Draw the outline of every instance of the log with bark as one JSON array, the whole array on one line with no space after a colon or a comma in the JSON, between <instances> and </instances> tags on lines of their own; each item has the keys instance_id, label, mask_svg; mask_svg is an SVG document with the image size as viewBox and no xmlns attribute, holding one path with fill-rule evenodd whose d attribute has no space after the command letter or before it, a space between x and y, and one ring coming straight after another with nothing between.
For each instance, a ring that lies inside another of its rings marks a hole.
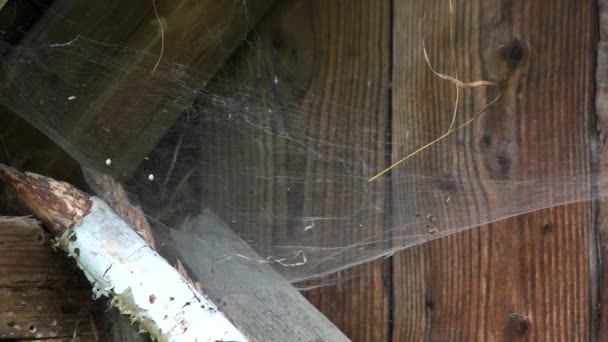
<instances>
[{"instance_id":1,"label":"log with bark","mask_svg":"<svg viewBox=\"0 0 608 342\"><path fill-rule=\"evenodd\" d=\"M66 183L31 173L22 173L0 163L0 178L13 189L19 199L56 237L57 245L75 260L93 286L94 295L108 297L121 313L128 315L150 333L152 338L162 341L247 341L246 337L219 311L216 305L203 295L185 278L154 251L130 225L118 215L101 199L87 194Z\"/></svg>"}]
</instances>

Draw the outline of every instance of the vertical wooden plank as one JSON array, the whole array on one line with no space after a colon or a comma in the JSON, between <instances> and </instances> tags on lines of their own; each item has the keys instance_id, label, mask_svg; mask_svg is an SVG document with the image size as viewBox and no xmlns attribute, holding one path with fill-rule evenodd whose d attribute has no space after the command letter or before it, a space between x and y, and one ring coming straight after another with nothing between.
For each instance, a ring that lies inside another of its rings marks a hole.
<instances>
[{"instance_id":1,"label":"vertical wooden plank","mask_svg":"<svg viewBox=\"0 0 608 342\"><path fill-rule=\"evenodd\" d=\"M315 307L329 318L353 341L388 341L391 337L388 329L391 304L390 299L391 274L390 263L386 260L377 260L341 271L317 280L297 283L296 287L300 288L305 296Z\"/></svg>"},{"instance_id":2,"label":"vertical wooden plank","mask_svg":"<svg viewBox=\"0 0 608 342\"><path fill-rule=\"evenodd\" d=\"M99 325L100 321L93 319L96 310L90 295L90 288L84 276L70 266L62 255L52 251L50 243L43 234L38 222L30 218L14 218L0 217L0 338L21 340L30 339L67 338L78 338L83 341L105 340L106 336L103 325Z\"/></svg>"},{"instance_id":3,"label":"vertical wooden plank","mask_svg":"<svg viewBox=\"0 0 608 342\"><path fill-rule=\"evenodd\" d=\"M599 137L598 142L597 155L598 159L597 164L597 170L600 175L605 174L608 169L608 149L606 145L608 134L608 62L608 18L608 1L604 0L597 0L598 5L599 35L596 58L596 83L595 104L597 131ZM608 282L608 241L608 200L601 197L597 202L597 231L599 260L597 280L598 281L597 292L599 297L598 302L599 311L596 317L598 320L598 332L597 341L605 340L608 336L608 317L605 310L608 306L608 295L606 290ZM606 183L600 179L599 184Z\"/></svg>"},{"instance_id":4,"label":"vertical wooden plank","mask_svg":"<svg viewBox=\"0 0 608 342\"><path fill-rule=\"evenodd\" d=\"M467 340L481 341L535 339L588 341L592 330L594 308L590 292L587 230L592 224L589 206L574 205L544 210L503 221L497 224L483 226L395 254L394 276L395 314L394 340L418 340L423 338L434 341Z\"/></svg>"},{"instance_id":5,"label":"vertical wooden plank","mask_svg":"<svg viewBox=\"0 0 608 342\"><path fill-rule=\"evenodd\" d=\"M52 249L51 242L43 232L38 221L28 217L0 217L0 339L19 340L70 341L124 341L143 342L150 341L149 335L140 333L140 326L132 324L128 317L120 315L117 309L112 309L104 299L92 301L90 284L78 268L68 262L64 255Z\"/></svg>"},{"instance_id":6,"label":"vertical wooden plank","mask_svg":"<svg viewBox=\"0 0 608 342\"><path fill-rule=\"evenodd\" d=\"M334 246L346 246L383 233L386 214L376 208L384 208L387 184L383 181L367 185L368 168L385 167L386 129L388 121L390 18L389 1L282 1L256 28L258 46L242 50L229 63L232 68L218 77L220 82L209 85L210 94L201 101L203 202L219 215L264 257L281 251L276 245L285 245L283 257L289 257L297 246L313 246L307 252L332 250ZM385 264L378 262L339 272L338 285L312 289L304 294L349 337L356 341L384 341L388 333L388 294L385 278ZM348 251L345 247L345 253L321 260L318 255L309 255L308 263L299 267L276 267L296 280L300 274L320 273L348 261Z\"/></svg>"},{"instance_id":7,"label":"vertical wooden plank","mask_svg":"<svg viewBox=\"0 0 608 342\"><path fill-rule=\"evenodd\" d=\"M479 121L418 156L392 173L395 226L412 221L417 215L432 215L440 234L444 226L469 220L483 221L486 214L522 196L558 196L578 193L583 190L575 187L572 177L589 175L593 166L592 153L594 132L592 128L593 65L594 1L496 1L454 1L456 27L455 36L460 78L467 81L482 79L502 80L498 89L472 89L462 93L458 122L462 123L498 93L503 97ZM584 202L543 210L476 228L397 253L394 257L394 321L393 340L457 340L589 340L593 329L594 299L593 295L592 244L589 239L593 224L593 204ZM453 86L433 75L424 64L420 40L424 37L432 63L441 72L453 75L450 45L449 1L421 2L395 2L393 97L393 161L406 155L416 143L429 141L446 130L450 123L454 94ZM407 174L425 174L427 178L412 183ZM520 181L535 178L537 187ZM540 189L540 184L547 184L552 191Z\"/></svg>"}]
</instances>

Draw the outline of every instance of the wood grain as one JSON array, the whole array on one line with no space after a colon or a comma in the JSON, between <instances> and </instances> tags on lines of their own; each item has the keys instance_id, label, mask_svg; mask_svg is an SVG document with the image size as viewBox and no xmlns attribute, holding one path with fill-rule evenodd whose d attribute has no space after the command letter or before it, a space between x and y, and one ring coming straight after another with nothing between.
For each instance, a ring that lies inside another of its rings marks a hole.
<instances>
[{"instance_id":1,"label":"wood grain","mask_svg":"<svg viewBox=\"0 0 608 342\"><path fill-rule=\"evenodd\" d=\"M595 104L596 126L598 137L598 147L596 151L597 164L597 170L600 175L605 174L608 170L608 149L606 145L608 136L608 62L608 18L608 1L604 0L599 0L598 2L599 40L597 44L596 65L596 83ZM608 282L608 239L608 200L600 197L597 203L597 243L600 263L597 265L598 271L596 276L598 299L598 313L596 317L599 326L597 330L597 340L605 340L608 336L608 317L605 310L608 306L608 295L606 289Z\"/></svg>"},{"instance_id":2,"label":"wood grain","mask_svg":"<svg viewBox=\"0 0 608 342\"><path fill-rule=\"evenodd\" d=\"M208 85L211 96L201 99L203 203L210 207L262 256L293 256L294 248L276 248L281 245L317 246L308 250L310 262L300 267L275 267L292 279L325 271L349 261L348 251L324 260L317 252L338 245L349 245L383 234L386 214L377 209L385 206L386 181L367 185L368 167L376 169L386 166L386 154L389 86L388 77L390 30L390 7L388 1L281 1L256 28L259 46L240 50L229 64L231 68L219 76L219 82ZM388 288L385 281L385 264L378 262L341 272L339 284L308 291L304 294L350 338L356 341L382 341L388 338Z\"/></svg>"},{"instance_id":3,"label":"wood grain","mask_svg":"<svg viewBox=\"0 0 608 342\"><path fill-rule=\"evenodd\" d=\"M535 179L560 193L576 195L581 189L555 179L589 175L593 165L594 132L591 125L594 120L591 104L593 93L594 5L592 1L456 1L456 54L460 63L460 78L466 80L489 79L502 81L498 89L467 90L461 98L459 123L500 92L502 99L479 120L438 146L431 148L392 174L395 225L411 221L419 213L435 215L439 232L443 227L464 220L482 220L485 213L514 203L507 202L520 196L536 196L537 188L514 183L509 187L501 186L505 180ZM463 340L589 340L594 334L596 309L593 254L594 208L593 203L583 202L539 211L476 228L394 254L394 318L393 341L422 340L440 341ZM436 78L424 64L420 41L424 37L433 65L442 72L452 74L448 1L433 2L394 2L393 161L408 153L412 144L438 135L449 126L454 95L453 86ZM402 176L415 173L429 175L428 180L412 183ZM406 20L413 17L423 17L422 21Z\"/></svg>"},{"instance_id":4,"label":"wood grain","mask_svg":"<svg viewBox=\"0 0 608 342\"><path fill-rule=\"evenodd\" d=\"M61 237L79 223L90 212L92 205L91 196L79 190L68 183L57 181L51 178L28 172L22 173L15 169L0 163L0 178L4 185L12 188L20 202L53 233L55 237Z\"/></svg>"},{"instance_id":5,"label":"wood grain","mask_svg":"<svg viewBox=\"0 0 608 342\"><path fill-rule=\"evenodd\" d=\"M37 221L30 218L0 218L0 337L13 339L52 338L72 338L75 334L82 341L93 341L97 339L103 340L105 336L103 326L97 326L100 321L91 319L96 312L90 294L90 288L87 281L60 253L52 251L49 241L44 235Z\"/></svg>"},{"instance_id":6,"label":"wood grain","mask_svg":"<svg viewBox=\"0 0 608 342\"><path fill-rule=\"evenodd\" d=\"M319 279L296 283L295 285L317 309L327 316L353 341L390 341L392 337L388 327L396 322L390 320L392 306L390 302L392 286L391 282L393 277L390 259L381 259L350 268Z\"/></svg>"}]
</instances>

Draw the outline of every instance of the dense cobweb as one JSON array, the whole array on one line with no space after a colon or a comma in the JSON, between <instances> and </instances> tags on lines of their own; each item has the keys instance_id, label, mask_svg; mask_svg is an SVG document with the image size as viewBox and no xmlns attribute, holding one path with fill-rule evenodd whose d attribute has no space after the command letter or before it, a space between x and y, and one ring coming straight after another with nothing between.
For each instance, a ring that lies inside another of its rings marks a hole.
<instances>
[{"instance_id":1,"label":"dense cobweb","mask_svg":"<svg viewBox=\"0 0 608 342\"><path fill-rule=\"evenodd\" d=\"M389 64L377 69L354 69L334 77L318 80L308 74L325 72L305 64L316 54L330 53L324 50L297 51L298 56L272 52L282 47L280 39L257 32L252 22L241 33L237 49L224 46L213 33L178 43L184 46L204 43L227 57L220 65L201 65L197 56L174 56L133 46L123 41L106 41L90 36L95 28L71 27L70 39L54 41L48 37L24 37L19 45L3 47L1 104L20 115L57 142L85 168L110 175L121 182L134 202L141 204L165 251L196 265L195 251L216 243L206 233L209 227L192 225L200 216L211 215L226 228L235 232L245 243L230 243L209 262L217 265L237 258L242 264L263 262L271 264L290 281L310 279L391 254L396 251L475 226L541 208L593 198L599 194L590 185L597 184L600 193L604 187L599 176L591 176L588 165L562 171L550 165L569 165L567 156L562 160L545 159L553 145L552 139L526 149L520 145L467 144L485 138L475 135L475 129L464 129L438 143L371 183L369 179L408 153L440 136L447 127L436 130L407 119L412 129L397 124L397 117L442 115L449 124L452 115L453 87L448 81L440 114L429 107L425 113L410 113L390 99L392 69ZM461 101L461 124L499 93L494 89L473 89ZM517 172L501 173L514 162L500 156L503 148L515 148L518 161L527 163L526 170L553 170L542 173ZM470 172L471 152L479 155L487 172ZM417 68L430 74L417 47ZM61 13L49 14L61 21ZM474 99L481 91L483 102Z\"/></svg>"}]
</instances>

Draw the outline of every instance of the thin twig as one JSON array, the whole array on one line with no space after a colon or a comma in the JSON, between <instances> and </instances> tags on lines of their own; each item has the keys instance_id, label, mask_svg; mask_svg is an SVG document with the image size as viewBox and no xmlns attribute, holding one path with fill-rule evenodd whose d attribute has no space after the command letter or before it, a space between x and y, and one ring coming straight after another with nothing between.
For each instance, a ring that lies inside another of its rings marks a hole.
<instances>
[{"instance_id":1,"label":"thin twig","mask_svg":"<svg viewBox=\"0 0 608 342\"><path fill-rule=\"evenodd\" d=\"M450 18L450 41L454 70L454 75L457 80L459 78L458 73L458 67L455 48L455 22L454 18L455 14L454 12L454 8L452 4L452 0L449 0ZM459 87L455 86L456 90L454 107L453 113L452 120L449 127L447 131L451 130L455 124L459 102Z\"/></svg>"},{"instance_id":2,"label":"thin twig","mask_svg":"<svg viewBox=\"0 0 608 342\"><path fill-rule=\"evenodd\" d=\"M368 182L374 181L394 168L419 153L431 146L437 143L450 135L455 132L467 126L471 123L477 119L492 105L500 99L500 94L489 103L488 103L480 110L463 124L447 131L439 137L432 141L424 145L400 160L396 162L373 177L368 180Z\"/></svg>"},{"instance_id":3,"label":"thin twig","mask_svg":"<svg viewBox=\"0 0 608 342\"><path fill-rule=\"evenodd\" d=\"M166 190L175 166L181 147L183 140L183 132L182 132L179 137L177 144L172 157L171 163L163 182L161 191L162 193L161 198L164 199L166 195Z\"/></svg>"},{"instance_id":4,"label":"thin twig","mask_svg":"<svg viewBox=\"0 0 608 342\"><path fill-rule=\"evenodd\" d=\"M451 82L461 88L471 88L485 86L493 86L497 83L492 81L481 80L469 82L463 82L455 78L438 72L434 69L430 63L426 50L424 40L422 42L423 48L423 52L425 60L428 66L433 73L437 76L443 79Z\"/></svg>"},{"instance_id":5,"label":"thin twig","mask_svg":"<svg viewBox=\"0 0 608 342\"><path fill-rule=\"evenodd\" d=\"M164 29L161 18L160 17L157 10L156 4L156 0L152 0L153 7L155 15L159 25L161 36L161 50L157 61L152 71L156 71L163 57L164 51Z\"/></svg>"},{"instance_id":6,"label":"thin twig","mask_svg":"<svg viewBox=\"0 0 608 342\"><path fill-rule=\"evenodd\" d=\"M307 264L307 259L306 255L301 249L294 253L294 260L300 256L302 257L302 261L290 263L288 258L284 258L278 259L273 256L270 256L265 259L256 259L237 253L228 253L222 256L221 258L232 256L240 257L241 258L263 264L277 263L282 266L287 267L293 267L302 266Z\"/></svg>"}]
</instances>

